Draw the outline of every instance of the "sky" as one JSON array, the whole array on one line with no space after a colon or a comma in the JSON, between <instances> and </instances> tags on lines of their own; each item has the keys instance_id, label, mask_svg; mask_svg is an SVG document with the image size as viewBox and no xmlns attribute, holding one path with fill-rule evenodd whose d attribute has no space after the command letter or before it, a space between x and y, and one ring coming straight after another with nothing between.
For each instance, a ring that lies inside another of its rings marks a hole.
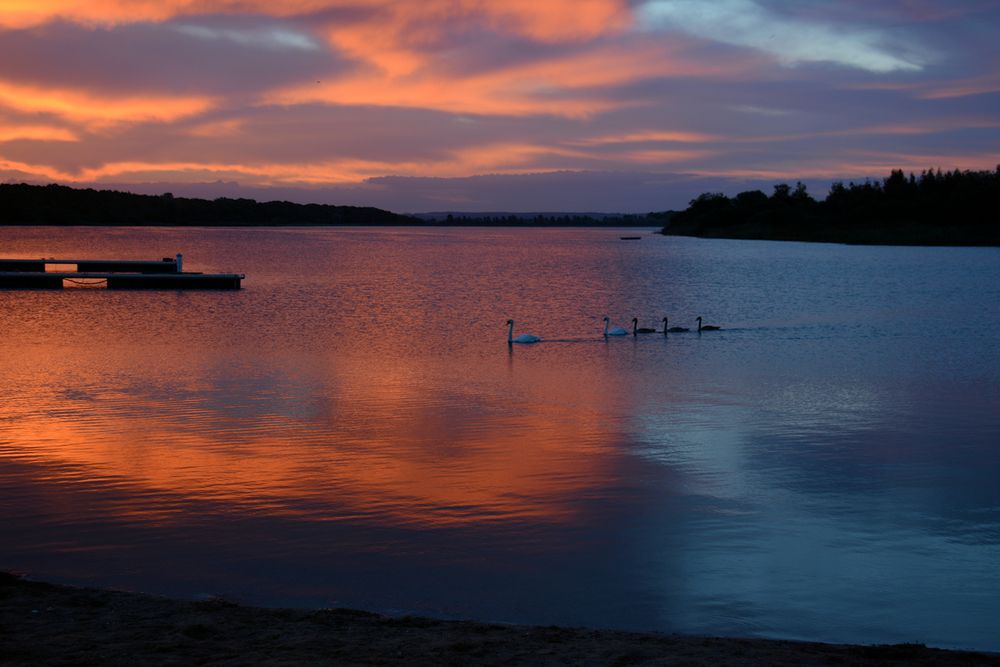
<instances>
[{"instance_id":1,"label":"sky","mask_svg":"<svg viewBox=\"0 0 1000 667\"><path fill-rule=\"evenodd\" d=\"M558 211L643 212L682 208L701 191L735 192L801 180L820 198L832 182L884 177L892 169L994 169L1000 162L1000 0L313 0L0 0L0 182L57 183L205 197L232 196L377 206L396 211Z\"/></svg>"}]
</instances>

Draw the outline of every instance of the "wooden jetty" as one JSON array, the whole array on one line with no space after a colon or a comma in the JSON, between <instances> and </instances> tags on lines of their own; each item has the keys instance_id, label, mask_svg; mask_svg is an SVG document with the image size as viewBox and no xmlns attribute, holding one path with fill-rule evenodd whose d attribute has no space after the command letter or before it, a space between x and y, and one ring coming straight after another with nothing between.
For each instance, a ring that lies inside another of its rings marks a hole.
<instances>
[{"instance_id":1,"label":"wooden jetty","mask_svg":"<svg viewBox=\"0 0 1000 667\"><path fill-rule=\"evenodd\" d=\"M37 259L0 259L0 288L60 289L68 285L82 285L112 289L240 289L244 274L210 274L182 271L182 255L178 254L173 258L164 258L160 261L130 260L70 259L41 258Z\"/></svg>"}]
</instances>

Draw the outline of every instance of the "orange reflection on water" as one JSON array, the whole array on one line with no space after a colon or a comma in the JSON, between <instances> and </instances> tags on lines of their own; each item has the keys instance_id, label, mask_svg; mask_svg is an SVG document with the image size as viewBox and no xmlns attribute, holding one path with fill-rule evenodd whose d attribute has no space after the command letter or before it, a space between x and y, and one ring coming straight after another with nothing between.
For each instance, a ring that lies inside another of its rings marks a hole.
<instances>
[{"instance_id":1,"label":"orange reflection on water","mask_svg":"<svg viewBox=\"0 0 1000 667\"><path fill-rule=\"evenodd\" d=\"M18 389L18 400L0 403L0 453L0 457L22 461L57 482L92 484L122 496L121 515L158 522L184 501L220 503L229 508L321 521L367 518L386 524L457 525L474 522L523 520L557 522L573 519L582 496L594 496L614 472L615 434L600 409L610 388L585 370L548 369L535 358L507 358L505 349L477 368L460 359L338 357L276 387L251 379L248 391L207 391L213 366L224 365L207 354L169 369L135 351L102 359L141 360L140 367L101 368L102 382L117 379L119 386L91 381L74 392L38 376ZM153 370L170 373L171 392L143 390L142 377ZM51 354L46 377L72 377L71 367L81 361ZM448 387L462 373L461 388ZM67 367L61 370L51 366L61 358ZM46 356L43 348L34 348L34 356Z\"/></svg>"}]
</instances>

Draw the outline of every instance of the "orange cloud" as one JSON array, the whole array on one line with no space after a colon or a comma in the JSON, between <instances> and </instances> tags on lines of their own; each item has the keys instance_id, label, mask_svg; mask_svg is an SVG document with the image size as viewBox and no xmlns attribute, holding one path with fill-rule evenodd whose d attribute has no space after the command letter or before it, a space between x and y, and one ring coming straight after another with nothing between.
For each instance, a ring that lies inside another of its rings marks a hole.
<instances>
[{"instance_id":1,"label":"orange cloud","mask_svg":"<svg viewBox=\"0 0 1000 667\"><path fill-rule=\"evenodd\" d=\"M514 22L520 32L536 39L547 41L559 41L570 39L591 38L625 29L632 24L632 16L627 4L613 0L547 0L543 3L536 0L504 0L486 5L498 19Z\"/></svg>"},{"instance_id":2,"label":"orange cloud","mask_svg":"<svg viewBox=\"0 0 1000 667\"><path fill-rule=\"evenodd\" d=\"M992 73L984 76L962 79L956 81L937 84L933 84L919 96L925 99L940 99L971 96L1000 92L1000 74Z\"/></svg>"},{"instance_id":3,"label":"orange cloud","mask_svg":"<svg viewBox=\"0 0 1000 667\"><path fill-rule=\"evenodd\" d=\"M364 6L379 10L374 19L369 22L370 27L394 36L397 42L414 45L434 42L465 28L485 27L493 31L524 36L537 41L554 42L586 40L620 32L632 24L632 15L627 3L620 0L548 0L541 2L533 0L425 0L419 3L406 3L393 0L369 0Z\"/></svg>"},{"instance_id":4,"label":"orange cloud","mask_svg":"<svg viewBox=\"0 0 1000 667\"><path fill-rule=\"evenodd\" d=\"M69 170L47 165L0 159L0 171L30 173L56 182L99 182L107 180L170 180L178 182L194 182L236 179L245 184L326 185L356 183L368 178L390 174L406 176L462 176L484 170L506 173L520 173L540 170L530 167L530 157L545 154L546 150L534 146L520 145L461 150L446 156L438 161L384 161L349 159L302 163L247 163L180 161L115 161L76 170Z\"/></svg>"},{"instance_id":5,"label":"orange cloud","mask_svg":"<svg viewBox=\"0 0 1000 667\"><path fill-rule=\"evenodd\" d=\"M244 163L213 161L110 161L96 166L70 170L49 165L0 160L0 170L35 174L54 181L78 182L170 180L180 182L197 182L209 180L238 180L244 184L310 186L358 183L370 178L391 174L400 176L459 177L480 173L519 174L575 169L580 162L633 162L645 164L675 162L707 155L707 151L687 150L642 150L595 154L579 148L521 142L494 142L455 149L424 160L397 160L387 161L350 158L310 162L250 162Z\"/></svg>"},{"instance_id":6,"label":"orange cloud","mask_svg":"<svg viewBox=\"0 0 1000 667\"><path fill-rule=\"evenodd\" d=\"M470 147L455 151L451 154L452 160L442 166L441 173L424 175L441 176L456 176L479 173L501 173L506 174L545 172L538 166L540 159L567 158L563 163L547 170L568 169L577 159L590 157L582 151L552 146L524 143L496 143Z\"/></svg>"},{"instance_id":7,"label":"orange cloud","mask_svg":"<svg viewBox=\"0 0 1000 667\"><path fill-rule=\"evenodd\" d=\"M484 0L426 0L418 4L397 2L390 0L370 0L366 5L377 12L367 21L335 23L327 27L329 43L360 61L371 63L384 73L393 76L408 75L431 63L430 47L448 44L456 33L482 28L497 32L525 37L538 42L560 42L586 40L620 32L631 23L631 15L626 5L618 0L549 0L545 2L530 0L507 0L500 2Z\"/></svg>"},{"instance_id":8,"label":"orange cloud","mask_svg":"<svg viewBox=\"0 0 1000 667\"><path fill-rule=\"evenodd\" d=\"M32 125L0 124L0 142L19 140L58 141L76 142L79 138L71 131L65 128L43 125Z\"/></svg>"},{"instance_id":9,"label":"orange cloud","mask_svg":"<svg viewBox=\"0 0 1000 667\"><path fill-rule=\"evenodd\" d=\"M96 0L85 4L64 0L43 0L34 4L21 1L0 17L0 25L39 23L57 19L104 25L225 13L254 13L284 18L301 17L326 37L335 48L372 67L345 79L294 87L267 96L267 100L285 104L325 102L340 104L369 104L518 115L542 113L579 117L621 107L624 103L586 94L559 95L564 90L617 84L674 71L692 75L711 68L691 63L679 64L663 45L647 42L636 45L600 46L588 53L556 55L543 60L468 74L454 71L461 63L461 55L449 52L457 35L484 30L526 38L540 43L589 40L621 34L633 20L626 0L503 0L426 0L418 5L387 0L302 0L278 3L262 0ZM201 100L152 100L145 110L137 99L102 108L123 109L127 118L132 115L175 118L190 112ZM60 94L31 90L18 109L30 106L31 100L44 106L39 110L66 113L76 108L79 113L99 106ZM354 12L319 25L309 13L338 8Z\"/></svg>"},{"instance_id":10,"label":"orange cloud","mask_svg":"<svg viewBox=\"0 0 1000 667\"><path fill-rule=\"evenodd\" d=\"M228 53L241 65L245 49L268 44L244 37L275 33L307 43L308 58L276 63L270 77L250 76L231 86L213 84L231 70L219 66L195 82L210 93L194 93L186 74L206 60L186 61L154 82L147 77L129 91L129 77L144 71L142 57L120 76L100 58L80 63L80 77L41 58L9 81L0 80L0 141L81 141L73 150L6 144L2 168L64 181L233 180L256 185L355 183L384 175L445 177L572 170L673 170L706 175L777 178L855 173L878 173L919 160L989 166L985 155L937 157L858 154L877 137L924 154L946 138L922 136L977 129L988 146L999 124L984 106L964 119L928 100L1000 91L1000 80L984 58L980 75L946 81L851 79L842 72L829 76L838 100L866 87L901 90L890 97L907 103L891 124L867 124L874 117L860 104L831 110L786 104L787 96L802 94L802 81L774 68L766 57L733 50L714 50L706 40L634 29L630 0L425 0L421 3L374 0L7 0L0 11L0 29L61 21L103 28L130 23L176 22L156 33L167 46L193 35L236 36L198 44L209 54ZM43 37L66 34L86 54L89 40L107 38L110 32L62 27L26 36L22 51L37 54ZM149 25L100 41L110 57L122 56ZM397 124L389 134L368 117L368 108L377 106L379 116ZM96 79L121 92L102 96L81 82ZM775 115L784 105L798 109L781 125ZM48 77L71 82L47 87L30 76ZM817 143L839 145L830 155L814 150ZM424 113L407 120L408 109L439 111L446 115ZM1 116L4 108L18 112L7 125ZM734 122L733 110L757 112ZM169 94L178 81L187 93ZM480 125L450 122L461 117Z\"/></svg>"},{"instance_id":11,"label":"orange cloud","mask_svg":"<svg viewBox=\"0 0 1000 667\"><path fill-rule=\"evenodd\" d=\"M204 138L216 138L226 136L237 136L244 130L246 122L242 119L237 118L227 120L204 123L197 124L187 129L186 133L192 136Z\"/></svg>"},{"instance_id":12,"label":"orange cloud","mask_svg":"<svg viewBox=\"0 0 1000 667\"><path fill-rule=\"evenodd\" d=\"M175 14L180 4L189 4L167 1L159 2L144 0L136 0L132 2L101 0L91 0L87 2L78 2L74 0L7 0L0 11L0 26L11 28L25 28L57 20L65 20L94 25L106 25L126 22L163 20Z\"/></svg>"},{"instance_id":13,"label":"orange cloud","mask_svg":"<svg viewBox=\"0 0 1000 667\"><path fill-rule=\"evenodd\" d=\"M23 112L52 114L93 127L105 126L118 122L155 121L162 122L171 121L203 112L211 108L213 101L205 97L181 96L147 96L143 95L125 96L102 95L80 90L51 88L21 85L0 81L0 105Z\"/></svg>"},{"instance_id":14,"label":"orange cloud","mask_svg":"<svg viewBox=\"0 0 1000 667\"><path fill-rule=\"evenodd\" d=\"M635 143L702 143L719 141L725 139L723 136L696 132L653 130L647 130L623 134L607 135L588 138L576 141L576 145L595 146Z\"/></svg>"},{"instance_id":15,"label":"orange cloud","mask_svg":"<svg viewBox=\"0 0 1000 667\"><path fill-rule=\"evenodd\" d=\"M424 31L435 24L438 34L449 28L440 22L447 19L485 22L492 29L506 31L545 41L560 41L593 37L627 27L631 22L631 13L625 0L457 0L425 0L419 3L406 3L395 0L260 0L87 0L7 0L0 12L0 26L23 28L57 20L64 20L93 25L111 25L134 22L162 21L181 16L232 14L254 14L284 18L304 16L334 9L365 9L376 12L375 23L392 32L407 26L423 26Z\"/></svg>"},{"instance_id":16,"label":"orange cloud","mask_svg":"<svg viewBox=\"0 0 1000 667\"><path fill-rule=\"evenodd\" d=\"M545 171L570 170L577 168L581 163L660 164L682 162L714 155L714 151L699 149L669 149L647 148L596 153L574 147L500 143L456 151L456 162L452 167L457 173L537 173ZM540 169L539 164L550 164L556 162L555 166ZM586 145L580 141L572 146Z\"/></svg>"},{"instance_id":17,"label":"orange cloud","mask_svg":"<svg viewBox=\"0 0 1000 667\"><path fill-rule=\"evenodd\" d=\"M403 54L379 72L368 71L329 82L291 87L265 95L265 102L283 105L322 102L334 104L377 105L432 109L456 113L515 115L519 116L539 114L572 117L586 117L605 111L635 105L633 101L601 94L593 89L630 83L648 78L672 76L691 77L695 76L726 77L734 74L728 65L689 62L679 57L663 44L647 42L627 47L618 44L596 47L584 53L565 54L545 60L463 75L442 73L429 67L417 72L426 62L419 58L409 59Z\"/></svg>"},{"instance_id":18,"label":"orange cloud","mask_svg":"<svg viewBox=\"0 0 1000 667\"><path fill-rule=\"evenodd\" d=\"M100 166L81 170L72 176L73 181L98 181L111 178L154 179L168 177L180 180L197 180L227 178L240 178L246 182L269 183L328 184L357 182L371 176L384 174L391 167L391 163L360 160L342 160L316 163L273 163L243 164L219 162L154 162L130 161L110 162ZM403 172L422 169L423 165L409 165L402 163Z\"/></svg>"}]
</instances>

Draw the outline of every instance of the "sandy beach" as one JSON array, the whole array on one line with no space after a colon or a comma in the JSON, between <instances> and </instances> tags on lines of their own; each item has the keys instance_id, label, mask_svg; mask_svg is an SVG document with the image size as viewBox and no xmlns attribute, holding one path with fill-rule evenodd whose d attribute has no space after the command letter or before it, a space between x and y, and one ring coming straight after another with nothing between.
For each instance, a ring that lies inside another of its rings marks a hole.
<instances>
[{"instance_id":1,"label":"sandy beach","mask_svg":"<svg viewBox=\"0 0 1000 667\"><path fill-rule=\"evenodd\" d=\"M0 663L7 665L290 665L313 664L389 665L753 665L1000 665L1000 655L940 650L917 644L858 646L755 639L680 636L572 628L515 626L409 617L396 618L348 609L298 610L245 607L225 600L183 601L136 593L57 586L0 572Z\"/></svg>"}]
</instances>

